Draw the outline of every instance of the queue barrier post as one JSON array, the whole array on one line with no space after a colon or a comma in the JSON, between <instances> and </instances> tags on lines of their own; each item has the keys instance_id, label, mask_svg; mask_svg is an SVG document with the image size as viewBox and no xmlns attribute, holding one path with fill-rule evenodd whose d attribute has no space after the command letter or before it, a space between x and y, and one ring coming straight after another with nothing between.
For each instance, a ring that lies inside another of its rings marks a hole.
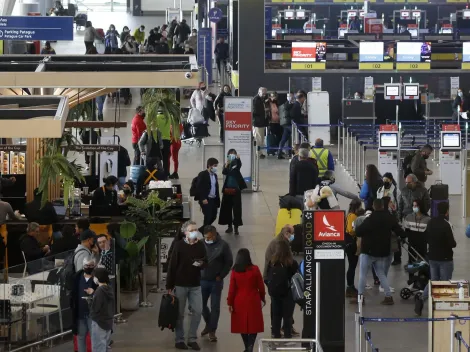
<instances>
[{"instance_id":1,"label":"queue barrier post","mask_svg":"<svg viewBox=\"0 0 470 352\"><path fill-rule=\"evenodd\" d=\"M153 305L152 303L148 302L147 301L147 297L146 278L145 272L146 262L146 246L144 243L142 254L142 302L140 303L140 307L152 307ZM159 253L156 254L159 255Z\"/></svg>"},{"instance_id":2,"label":"queue barrier post","mask_svg":"<svg viewBox=\"0 0 470 352\"><path fill-rule=\"evenodd\" d=\"M349 131L349 127L347 127L346 130L346 152L344 164L344 168L347 173L349 170L349 136L350 132Z\"/></svg>"},{"instance_id":3,"label":"queue barrier post","mask_svg":"<svg viewBox=\"0 0 470 352\"><path fill-rule=\"evenodd\" d=\"M346 129L343 123L342 130L342 136L343 140L342 147L342 154L341 163L344 167L345 155L345 141L346 143L345 136L345 131Z\"/></svg>"},{"instance_id":4,"label":"queue barrier post","mask_svg":"<svg viewBox=\"0 0 470 352\"><path fill-rule=\"evenodd\" d=\"M259 154L257 148L256 140L253 140L253 146L252 150L253 156L252 154L253 160L253 170L252 185L252 189L255 193L259 191L260 184L259 179Z\"/></svg>"},{"instance_id":5,"label":"queue barrier post","mask_svg":"<svg viewBox=\"0 0 470 352\"><path fill-rule=\"evenodd\" d=\"M454 352L455 344L455 338L454 340L455 334L455 324L456 320L455 319L451 319L450 321L450 352ZM453 317L457 317L455 315L451 315L451 318Z\"/></svg>"},{"instance_id":6,"label":"queue barrier post","mask_svg":"<svg viewBox=\"0 0 470 352\"><path fill-rule=\"evenodd\" d=\"M115 323L118 324L125 323L128 321L122 318L122 316L120 303L121 301L121 296L120 275L120 267L117 263L116 266L116 286L117 290L116 291L117 293L116 298L117 302L116 307L116 314Z\"/></svg>"},{"instance_id":7,"label":"queue barrier post","mask_svg":"<svg viewBox=\"0 0 470 352\"><path fill-rule=\"evenodd\" d=\"M358 295L358 304L359 324L359 331L358 335L359 343L358 341L359 348L359 352L361 352L363 351L362 342L362 338L364 329L363 324L364 324L363 317L363 295Z\"/></svg>"},{"instance_id":8,"label":"queue barrier post","mask_svg":"<svg viewBox=\"0 0 470 352\"><path fill-rule=\"evenodd\" d=\"M362 158L361 173L362 173L361 176L362 176L360 180L358 181L361 182L365 177L365 172L366 158L366 154L367 146L364 145L363 148L363 154Z\"/></svg>"},{"instance_id":9,"label":"queue barrier post","mask_svg":"<svg viewBox=\"0 0 470 352\"><path fill-rule=\"evenodd\" d=\"M338 140L337 147L337 158L336 160L339 165L340 159L341 141L341 126L342 125L338 124L337 129Z\"/></svg>"},{"instance_id":10,"label":"queue barrier post","mask_svg":"<svg viewBox=\"0 0 470 352\"><path fill-rule=\"evenodd\" d=\"M354 177L356 181L359 180L358 173L358 162L360 150L359 141L358 137L356 134L355 140L355 144L354 163Z\"/></svg>"},{"instance_id":11,"label":"queue barrier post","mask_svg":"<svg viewBox=\"0 0 470 352\"><path fill-rule=\"evenodd\" d=\"M458 352L461 352L462 342L461 337L462 339L461 332L462 331L457 331L455 334L455 339L457 340L458 344Z\"/></svg>"},{"instance_id":12,"label":"queue barrier post","mask_svg":"<svg viewBox=\"0 0 470 352\"><path fill-rule=\"evenodd\" d=\"M368 352L369 352L370 348L368 347L370 347L368 341L370 341L371 337L371 332L367 331L365 331L365 342L366 340L365 347L365 351Z\"/></svg>"},{"instance_id":13,"label":"queue barrier post","mask_svg":"<svg viewBox=\"0 0 470 352\"><path fill-rule=\"evenodd\" d=\"M361 339L360 331L361 327L361 317L359 312L356 312L355 315L355 352L362 352L361 349L360 339Z\"/></svg>"}]
</instances>

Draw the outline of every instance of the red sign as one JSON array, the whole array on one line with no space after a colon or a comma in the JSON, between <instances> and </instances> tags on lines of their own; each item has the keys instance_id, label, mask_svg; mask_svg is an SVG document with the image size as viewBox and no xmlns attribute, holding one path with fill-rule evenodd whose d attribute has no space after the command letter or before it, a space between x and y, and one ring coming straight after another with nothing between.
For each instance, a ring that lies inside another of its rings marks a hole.
<instances>
[{"instance_id":1,"label":"red sign","mask_svg":"<svg viewBox=\"0 0 470 352\"><path fill-rule=\"evenodd\" d=\"M365 18L365 33L368 33L379 34L383 33L383 23L381 19L371 18Z\"/></svg>"},{"instance_id":2,"label":"red sign","mask_svg":"<svg viewBox=\"0 0 470 352\"><path fill-rule=\"evenodd\" d=\"M380 131L394 131L394 132L398 131L398 127L397 125L393 125L389 124L390 125L380 125Z\"/></svg>"},{"instance_id":3,"label":"red sign","mask_svg":"<svg viewBox=\"0 0 470 352\"><path fill-rule=\"evenodd\" d=\"M443 124L445 125L442 125L442 131L460 131L460 125L447 124Z\"/></svg>"},{"instance_id":4,"label":"red sign","mask_svg":"<svg viewBox=\"0 0 470 352\"><path fill-rule=\"evenodd\" d=\"M293 62L297 61L298 62L315 62L316 60L316 43L314 42L293 42L292 45L292 54L291 52Z\"/></svg>"},{"instance_id":5,"label":"red sign","mask_svg":"<svg viewBox=\"0 0 470 352\"><path fill-rule=\"evenodd\" d=\"M337 242L344 241L344 235L345 231L344 226L345 220L344 215L344 211L313 211L314 217L314 241L319 242Z\"/></svg>"},{"instance_id":6,"label":"red sign","mask_svg":"<svg viewBox=\"0 0 470 352\"><path fill-rule=\"evenodd\" d=\"M252 131L252 119L251 102L249 98L240 98L238 99L233 99L228 101L225 106L225 123L224 121L226 131Z\"/></svg>"}]
</instances>

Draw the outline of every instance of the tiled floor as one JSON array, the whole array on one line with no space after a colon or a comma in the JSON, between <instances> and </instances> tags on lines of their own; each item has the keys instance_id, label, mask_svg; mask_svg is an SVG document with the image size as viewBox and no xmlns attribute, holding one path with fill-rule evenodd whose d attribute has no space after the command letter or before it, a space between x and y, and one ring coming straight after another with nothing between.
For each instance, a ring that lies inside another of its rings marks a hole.
<instances>
[{"instance_id":1,"label":"tiled floor","mask_svg":"<svg viewBox=\"0 0 470 352\"><path fill-rule=\"evenodd\" d=\"M262 267L265 249L273 235L278 207L278 196L287 193L289 164L287 160L280 161L272 158L260 161L260 192L243 194L243 215L244 225L241 229L241 236L224 235L225 228L219 226L218 230L230 245L235 254L239 248L246 247L251 251L254 262ZM157 326L158 307L160 295L150 293L147 298L155 305L151 308L142 308L137 312L127 315L128 323L116 327L113 337L114 342L113 351L173 351L174 335L167 330L161 332ZM382 351L395 351L406 350L416 352L423 352L427 350L427 326L422 323L375 323L366 325L371 332L374 345ZM451 220L455 227L455 234L458 245L455 251L455 278L466 279L469 265L470 244L464 234L467 221L461 218L461 197L452 197L451 201L452 207ZM203 351L223 352L243 351L241 337L230 334L230 318L225 301L228 288L228 280L226 280L223 296L219 329L217 333L220 342L212 343L205 339L200 340ZM367 292L367 302L364 315L372 317L413 317L413 300L404 301L395 293L395 307L386 307L379 305L382 295L374 288ZM194 145L183 144L180 154L180 173L183 189L187 192L192 179L201 168L202 160L202 149ZM133 91L134 99L131 106L121 106L120 119L129 121L129 127L119 131L121 142L132 154L130 135L130 124L135 108L139 103L139 92ZM346 328L346 351L354 351L354 313L357 307L346 304L345 324ZM392 267L390 271L390 279L397 292L405 285L406 277L402 267ZM82 42L77 38L73 44L62 43L57 45L58 52L76 53L82 51ZM354 183L341 171L341 167L337 165L337 183L350 191L356 191ZM110 103L105 103L105 120L114 120L114 111ZM264 308L265 333L260 336L269 337L269 309ZM107 27L106 21L94 13L91 19L97 27ZM53 351L71 351L71 344L67 343L52 348ZM128 22L114 18L123 14L111 14L112 21L118 28ZM216 143L217 127L212 123L210 130L212 136L207 141ZM301 330L301 313L298 309L295 313L296 329ZM348 200L341 198L340 203L343 209L347 208ZM369 162L376 162L376 154L369 153ZM196 211L196 221L202 221L200 212ZM129 23L140 23L140 19L129 19ZM153 21L149 18L143 18L146 24ZM104 134L111 135L111 131ZM435 165L431 167L436 170Z\"/></svg>"}]
</instances>

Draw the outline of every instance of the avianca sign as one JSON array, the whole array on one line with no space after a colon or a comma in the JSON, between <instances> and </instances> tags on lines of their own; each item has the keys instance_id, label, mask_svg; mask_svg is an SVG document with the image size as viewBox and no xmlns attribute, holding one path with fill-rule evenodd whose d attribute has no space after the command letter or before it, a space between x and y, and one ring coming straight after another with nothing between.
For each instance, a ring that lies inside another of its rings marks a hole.
<instances>
[{"instance_id":1,"label":"avianca sign","mask_svg":"<svg viewBox=\"0 0 470 352\"><path fill-rule=\"evenodd\" d=\"M323 242L337 242L344 241L344 232L345 234L344 224L345 220L343 211L314 211L314 241Z\"/></svg>"}]
</instances>

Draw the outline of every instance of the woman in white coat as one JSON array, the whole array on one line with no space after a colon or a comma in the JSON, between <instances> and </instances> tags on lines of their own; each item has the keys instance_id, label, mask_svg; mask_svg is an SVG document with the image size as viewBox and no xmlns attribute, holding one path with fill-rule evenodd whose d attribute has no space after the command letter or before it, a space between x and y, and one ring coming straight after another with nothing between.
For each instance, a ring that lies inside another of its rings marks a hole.
<instances>
[{"instance_id":1,"label":"woman in white coat","mask_svg":"<svg viewBox=\"0 0 470 352\"><path fill-rule=\"evenodd\" d=\"M191 108L197 109L202 114L206 99L209 98L209 91L208 91L205 83L204 82L200 82L198 87L193 93L190 99Z\"/></svg>"}]
</instances>

